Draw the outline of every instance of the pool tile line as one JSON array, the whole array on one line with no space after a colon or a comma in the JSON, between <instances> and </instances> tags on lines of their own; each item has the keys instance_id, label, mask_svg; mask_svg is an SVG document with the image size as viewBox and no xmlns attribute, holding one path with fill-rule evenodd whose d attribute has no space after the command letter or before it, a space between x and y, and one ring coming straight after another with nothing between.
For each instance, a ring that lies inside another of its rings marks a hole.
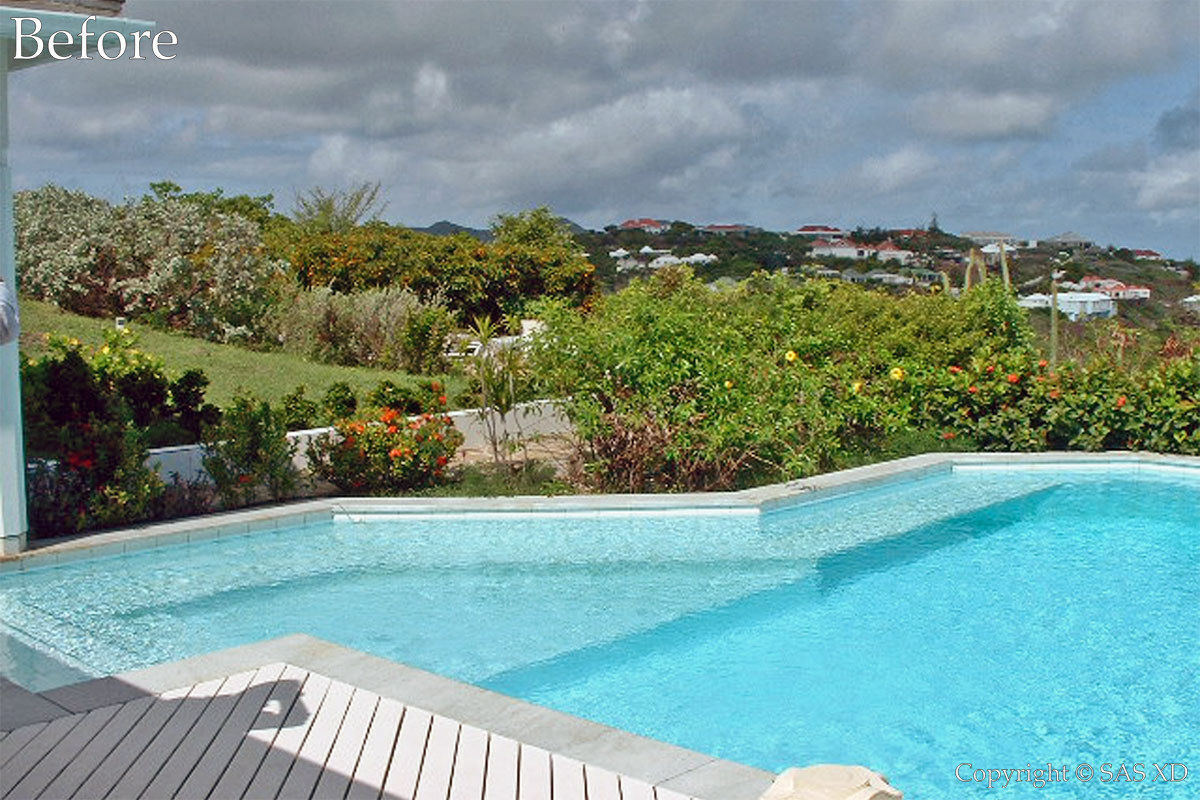
<instances>
[{"instance_id":1,"label":"pool tile line","mask_svg":"<svg viewBox=\"0 0 1200 800\"><path fill-rule=\"evenodd\" d=\"M1100 453L1068 452L1015 453L941 453L923 454L762 487L726 492L659 494L436 498L382 498L338 497L303 500L285 504L206 515L81 536L38 542L29 551L0 558L0 574L70 562L78 559L123 554L154 547L197 542L296 525L307 525L339 520L359 523L387 516L498 513L757 513L808 500L821 500L890 483L957 470L968 471L1020 467L1038 470L1108 470L1200 476L1200 457L1124 451Z\"/></svg>"}]
</instances>

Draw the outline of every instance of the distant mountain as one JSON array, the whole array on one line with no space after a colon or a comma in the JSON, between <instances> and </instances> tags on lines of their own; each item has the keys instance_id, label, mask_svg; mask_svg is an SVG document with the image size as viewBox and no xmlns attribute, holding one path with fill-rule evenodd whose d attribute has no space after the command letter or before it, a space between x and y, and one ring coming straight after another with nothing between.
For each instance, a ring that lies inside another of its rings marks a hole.
<instances>
[{"instance_id":1,"label":"distant mountain","mask_svg":"<svg viewBox=\"0 0 1200 800\"><path fill-rule=\"evenodd\" d=\"M466 227L449 221L444 220L435 223L425 228L412 228L412 230L440 236L451 236L461 233L465 233L483 242L490 242L493 237L489 230Z\"/></svg>"},{"instance_id":2,"label":"distant mountain","mask_svg":"<svg viewBox=\"0 0 1200 800\"><path fill-rule=\"evenodd\" d=\"M450 236L462 233L466 233L483 242L490 242L493 237L490 230L472 228L448 221L443 220L424 228L410 228L414 230L440 236ZM572 235L585 234L591 231L564 217L559 217L560 221L565 225Z\"/></svg>"}]
</instances>

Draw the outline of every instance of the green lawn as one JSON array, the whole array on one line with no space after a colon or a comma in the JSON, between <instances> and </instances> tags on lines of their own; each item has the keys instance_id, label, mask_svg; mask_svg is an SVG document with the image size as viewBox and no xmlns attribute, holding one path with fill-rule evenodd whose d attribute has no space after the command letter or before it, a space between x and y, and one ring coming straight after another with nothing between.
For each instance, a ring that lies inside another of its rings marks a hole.
<instances>
[{"instance_id":1,"label":"green lawn","mask_svg":"<svg viewBox=\"0 0 1200 800\"><path fill-rule=\"evenodd\" d=\"M170 373L177 374L190 368L202 369L210 381L206 398L224 408L241 388L274 403L302 383L309 399L319 400L329 385L338 381L346 381L361 399L384 378L400 384L417 380L406 373L358 367L346 367L315 363L291 354L276 352L258 352L230 345L217 344L179 334L168 333L132 324L130 328L138 335L139 348L162 359ZM111 320L94 319L64 312L48 303L24 299L20 301L22 331L20 345L23 356L36 357L46 351L45 334L52 333L76 338L89 345L98 346L103 342L103 330L114 325ZM463 379L453 377L446 379L452 398L463 388Z\"/></svg>"}]
</instances>

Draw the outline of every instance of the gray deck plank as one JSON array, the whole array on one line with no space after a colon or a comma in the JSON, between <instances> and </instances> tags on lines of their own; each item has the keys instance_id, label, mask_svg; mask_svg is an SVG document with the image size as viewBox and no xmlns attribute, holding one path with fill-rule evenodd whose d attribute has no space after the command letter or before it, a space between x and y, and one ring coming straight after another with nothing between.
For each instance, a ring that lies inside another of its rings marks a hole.
<instances>
[{"instance_id":1,"label":"gray deck plank","mask_svg":"<svg viewBox=\"0 0 1200 800\"><path fill-rule=\"evenodd\" d=\"M152 696L146 696L122 705L114 716L70 762L44 791L44 796L48 798L60 798L72 796L102 762L120 743L137 722L158 699Z\"/></svg>"},{"instance_id":2,"label":"gray deck plank","mask_svg":"<svg viewBox=\"0 0 1200 800\"><path fill-rule=\"evenodd\" d=\"M11 794L16 797L37 797L85 747L119 710L121 706L111 706L90 711L50 752L13 787Z\"/></svg>"},{"instance_id":3,"label":"gray deck plank","mask_svg":"<svg viewBox=\"0 0 1200 800\"><path fill-rule=\"evenodd\" d=\"M279 790L291 769L331 682L328 678L315 674L309 674L302 689L272 747L260 766L244 796L251 798L278 797Z\"/></svg>"},{"instance_id":4,"label":"gray deck plank","mask_svg":"<svg viewBox=\"0 0 1200 800\"><path fill-rule=\"evenodd\" d=\"M451 782L449 800L483 800L484 788L488 748L488 733L480 728L464 724L460 727L458 746Z\"/></svg>"},{"instance_id":5,"label":"gray deck plank","mask_svg":"<svg viewBox=\"0 0 1200 800\"><path fill-rule=\"evenodd\" d=\"M347 800L374 800L379 797L392 759L405 708L400 702L389 698L381 698L376 709L356 766Z\"/></svg>"},{"instance_id":6,"label":"gray deck plank","mask_svg":"<svg viewBox=\"0 0 1200 800\"><path fill-rule=\"evenodd\" d=\"M551 753L552 797L556 800L587 800L586 793L586 787L582 762L556 753Z\"/></svg>"},{"instance_id":7,"label":"gray deck plank","mask_svg":"<svg viewBox=\"0 0 1200 800\"><path fill-rule=\"evenodd\" d=\"M350 704L355 687L340 681L333 681L325 697L291 771L280 792L281 797L309 797L313 792L323 770Z\"/></svg>"},{"instance_id":8,"label":"gray deck plank","mask_svg":"<svg viewBox=\"0 0 1200 800\"><path fill-rule=\"evenodd\" d=\"M132 763L137 759L175 712L181 708L191 687L183 688L160 694L116 747L111 750L73 794L82 798L104 797L119 780Z\"/></svg>"},{"instance_id":9,"label":"gray deck plank","mask_svg":"<svg viewBox=\"0 0 1200 800\"><path fill-rule=\"evenodd\" d=\"M588 800L622 800L621 796L618 776L611 771L585 764L584 768Z\"/></svg>"},{"instance_id":10,"label":"gray deck plank","mask_svg":"<svg viewBox=\"0 0 1200 800\"><path fill-rule=\"evenodd\" d=\"M382 797L392 800L413 800L421 768L432 717L429 712L409 706L406 707L390 765L383 788Z\"/></svg>"},{"instance_id":11,"label":"gray deck plank","mask_svg":"<svg viewBox=\"0 0 1200 800\"><path fill-rule=\"evenodd\" d=\"M307 671L291 665L285 665L271 692L236 749L211 793L213 798L238 798L243 795L270 749L299 695L304 681L308 675Z\"/></svg>"},{"instance_id":12,"label":"gray deck plank","mask_svg":"<svg viewBox=\"0 0 1200 800\"><path fill-rule=\"evenodd\" d=\"M194 685L180 708L154 736L146 747L109 791L108 796L115 798L127 798L140 796L187 735L197 720L211 709L220 712L221 708L220 700L228 700L228 695L220 697L223 685L230 684L231 689L236 690L244 684L243 674L223 679L216 679Z\"/></svg>"},{"instance_id":13,"label":"gray deck plank","mask_svg":"<svg viewBox=\"0 0 1200 800\"><path fill-rule=\"evenodd\" d=\"M347 792L365 742L366 736L380 698L377 694L356 688L313 794L313 798L343 798Z\"/></svg>"},{"instance_id":14,"label":"gray deck plank","mask_svg":"<svg viewBox=\"0 0 1200 800\"><path fill-rule=\"evenodd\" d=\"M550 755L548 751L534 746L522 744L520 750L518 784L520 800L551 800L552 793Z\"/></svg>"},{"instance_id":15,"label":"gray deck plank","mask_svg":"<svg viewBox=\"0 0 1200 800\"><path fill-rule=\"evenodd\" d=\"M490 737L486 777L486 781L484 800L516 800L518 788L520 745L515 741L506 737L494 734Z\"/></svg>"},{"instance_id":16,"label":"gray deck plank","mask_svg":"<svg viewBox=\"0 0 1200 800\"><path fill-rule=\"evenodd\" d=\"M0 768L14 756L49 723L40 722L24 726L13 731L4 741L0 742Z\"/></svg>"},{"instance_id":17,"label":"gray deck plank","mask_svg":"<svg viewBox=\"0 0 1200 800\"><path fill-rule=\"evenodd\" d=\"M459 734L459 723L440 715L434 714L416 793L416 800L446 800L449 794Z\"/></svg>"},{"instance_id":18,"label":"gray deck plank","mask_svg":"<svg viewBox=\"0 0 1200 800\"><path fill-rule=\"evenodd\" d=\"M271 664L251 673L240 673L237 682L227 681L217 696L145 790L145 797L206 797L227 766L252 721L257 715L283 669L282 664Z\"/></svg>"},{"instance_id":19,"label":"gray deck plank","mask_svg":"<svg viewBox=\"0 0 1200 800\"><path fill-rule=\"evenodd\" d=\"M683 794L671 789L660 786L655 786L655 794L656 800L694 800Z\"/></svg>"},{"instance_id":20,"label":"gray deck plank","mask_svg":"<svg viewBox=\"0 0 1200 800\"><path fill-rule=\"evenodd\" d=\"M48 722L21 750L5 763L0 773L0 795L7 795L65 736L84 719L85 714L68 715Z\"/></svg>"}]
</instances>

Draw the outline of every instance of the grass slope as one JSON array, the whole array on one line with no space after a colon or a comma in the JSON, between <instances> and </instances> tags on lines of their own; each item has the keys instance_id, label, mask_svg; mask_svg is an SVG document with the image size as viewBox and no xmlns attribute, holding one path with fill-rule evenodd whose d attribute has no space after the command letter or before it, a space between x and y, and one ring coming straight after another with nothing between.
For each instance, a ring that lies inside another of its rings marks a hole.
<instances>
[{"instance_id":1,"label":"grass slope","mask_svg":"<svg viewBox=\"0 0 1200 800\"><path fill-rule=\"evenodd\" d=\"M277 352L258 352L230 345L217 344L179 334L164 332L136 325L129 326L138 335L139 349L161 358L170 373L177 374L191 368L202 369L211 381L205 398L221 407L227 406L238 391L244 389L274 403L299 385L305 385L308 399L319 400L331 384L343 380L354 389L360 400L384 378L399 384L414 382L416 378L402 372L314 363L292 354ZM94 319L65 312L48 303L22 298L20 306L22 329L20 348L23 356L36 357L47 351L46 334L58 334L76 338L89 345L98 346L103 342L103 331L114 324L109 320ZM449 382L452 396L463 387L461 379L450 378Z\"/></svg>"}]
</instances>

